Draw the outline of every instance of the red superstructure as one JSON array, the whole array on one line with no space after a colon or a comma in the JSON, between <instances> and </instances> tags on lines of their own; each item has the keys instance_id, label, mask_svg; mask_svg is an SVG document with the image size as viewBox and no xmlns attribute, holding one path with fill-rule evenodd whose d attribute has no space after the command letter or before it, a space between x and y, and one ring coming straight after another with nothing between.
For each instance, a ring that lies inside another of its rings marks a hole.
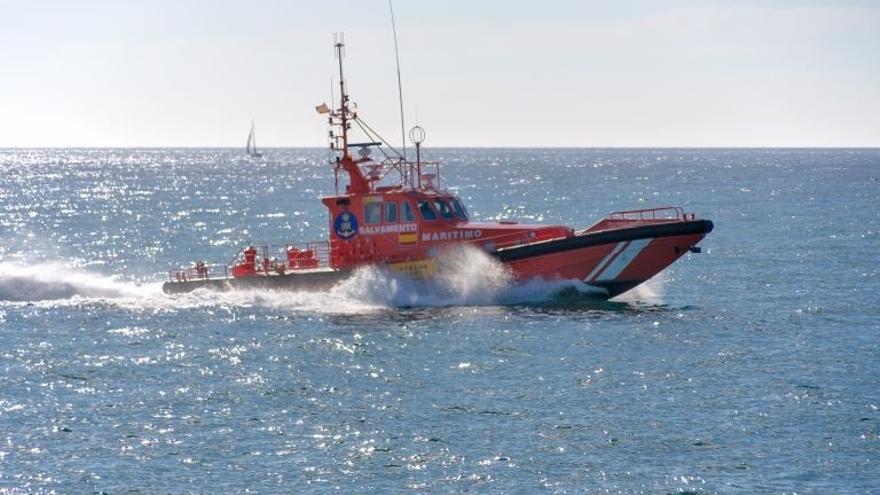
<instances>
[{"instance_id":1,"label":"red superstructure","mask_svg":"<svg viewBox=\"0 0 880 495\"><path fill-rule=\"evenodd\" d=\"M335 43L339 64L340 103L334 110L323 104L316 109L328 117L337 193L322 199L329 212L330 241L245 247L228 265L208 265L199 261L195 267L172 271L163 289L167 292L187 291L202 287L221 289L240 287L305 288L330 286L363 265L382 265L410 276L431 276L437 256L451 245L471 244L506 264L518 280L537 278L582 280L607 297L613 297L650 278L687 252L700 250L694 246L712 229L712 223L673 207L618 212L581 231L562 225L521 224L514 222L472 222L461 199L441 188L439 163L421 161L421 145L425 133L418 125L409 132L416 149L416 161L410 161L382 139L351 109L342 68L342 42ZM355 144L348 140L355 125L368 140ZM346 182L340 193L340 174ZM382 158L372 158L374 151Z\"/></svg>"}]
</instances>

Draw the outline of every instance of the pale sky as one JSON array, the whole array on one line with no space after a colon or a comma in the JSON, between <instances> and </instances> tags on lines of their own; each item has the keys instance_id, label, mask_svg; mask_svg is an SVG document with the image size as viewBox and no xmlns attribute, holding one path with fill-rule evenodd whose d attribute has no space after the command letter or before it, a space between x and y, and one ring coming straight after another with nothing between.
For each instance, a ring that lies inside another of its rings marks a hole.
<instances>
[{"instance_id":1,"label":"pale sky","mask_svg":"<svg viewBox=\"0 0 880 495\"><path fill-rule=\"evenodd\" d=\"M408 128L417 122L427 130L427 146L880 146L880 1L568 0L396 0L395 5ZM361 116L389 139L400 141L393 43L387 0L101 1L0 0L0 147L61 146L244 146L251 119L255 118L260 146L325 146L326 121L313 107L328 99L335 65L331 47L334 32L345 31L347 80Z\"/></svg>"}]
</instances>

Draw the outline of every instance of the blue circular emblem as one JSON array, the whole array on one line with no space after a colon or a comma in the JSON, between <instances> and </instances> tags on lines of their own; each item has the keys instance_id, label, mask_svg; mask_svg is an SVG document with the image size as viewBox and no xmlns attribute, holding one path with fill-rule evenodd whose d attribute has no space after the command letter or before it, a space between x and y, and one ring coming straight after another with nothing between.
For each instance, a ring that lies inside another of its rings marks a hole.
<instances>
[{"instance_id":1,"label":"blue circular emblem","mask_svg":"<svg viewBox=\"0 0 880 495\"><path fill-rule=\"evenodd\" d=\"M341 239L349 239L355 236L358 230L358 222L356 216L350 212L344 211L335 217L334 224L334 231Z\"/></svg>"}]
</instances>

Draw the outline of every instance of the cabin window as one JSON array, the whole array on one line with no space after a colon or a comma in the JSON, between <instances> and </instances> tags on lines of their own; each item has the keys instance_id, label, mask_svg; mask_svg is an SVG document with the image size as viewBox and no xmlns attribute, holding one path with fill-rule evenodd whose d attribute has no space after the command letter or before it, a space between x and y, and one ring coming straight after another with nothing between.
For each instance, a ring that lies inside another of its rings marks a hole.
<instances>
[{"instance_id":1,"label":"cabin window","mask_svg":"<svg viewBox=\"0 0 880 495\"><path fill-rule=\"evenodd\" d=\"M418 208L423 220L430 221L436 220L437 216L435 212L428 201L420 201L418 204Z\"/></svg>"},{"instance_id":2,"label":"cabin window","mask_svg":"<svg viewBox=\"0 0 880 495\"><path fill-rule=\"evenodd\" d=\"M381 222L382 214L382 203L377 202L373 202L364 204L364 219L367 224L377 224Z\"/></svg>"},{"instance_id":3,"label":"cabin window","mask_svg":"<svg viewBox=\"0 0 880 495\"><path fill-rule=\"evenodd\" d=\"M385 208L385 223L396 223L398 218L398 206L396 202L384 202Z\"/></svg>"},{"instance_id":4,"label":"cabin window","mask_svg":"<svg viewBox=\"0 0 880 495\"><path fill-rule=\"evenodd\" d=\"M468 219L467 213L464 207L457 198L450 198L450 202L455 212L458 217L464 220Z\"/></svg>"},{"instance_id":5,"label":"cabin window","mask_svg":"<svg viewBox=\"0 0 880 495\"><path fill-rule=\"evenodd\" d=\"M405 222L415 222L415 216L412 207L408 201L404 201L402 204L402 220Z\"/></svg>"},{"instance_id":6,"label":"cabin window","mask_svg":"<svg viewBox=\"0 0 880 495\"><path fill-rule=\"evenodd\" d=\"M438 199L433 201L436 209L444 219L450 219L454 218L454 214L452 209L446 201Z\"/></svg>"}]
</instances>

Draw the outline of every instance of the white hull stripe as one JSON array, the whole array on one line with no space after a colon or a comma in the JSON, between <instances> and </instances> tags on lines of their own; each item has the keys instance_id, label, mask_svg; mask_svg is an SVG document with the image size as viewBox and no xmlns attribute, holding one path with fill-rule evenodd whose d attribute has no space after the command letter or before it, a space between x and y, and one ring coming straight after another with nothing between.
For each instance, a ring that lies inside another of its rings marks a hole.
<instances>
[{"instance_id":1,"label":"white hull stripe","mask_svg":"<svg viewBox=\"0 0 880 495\"><path fill-rule=\"evenodd\" d=\"M587 277L585 277L584 282L590 282L591 281L602 272L607 265L621 250L625 248L628 243L628 241L617 243L610 253L600 260L600 261Z\"/></svg>"},{"instance_id":2,"label":"white hull stripe","mask_svg":"<svg viewBox=\"0 0 880 495\"><path fill-rule=\"evenodd\" d=\"M639 239L631 241L624 251L596 276L594 280L601 278L601 281L612 281L618 277L640 253L652 240L650 237L646 239Z\"/></svg>"}]
</instances>

